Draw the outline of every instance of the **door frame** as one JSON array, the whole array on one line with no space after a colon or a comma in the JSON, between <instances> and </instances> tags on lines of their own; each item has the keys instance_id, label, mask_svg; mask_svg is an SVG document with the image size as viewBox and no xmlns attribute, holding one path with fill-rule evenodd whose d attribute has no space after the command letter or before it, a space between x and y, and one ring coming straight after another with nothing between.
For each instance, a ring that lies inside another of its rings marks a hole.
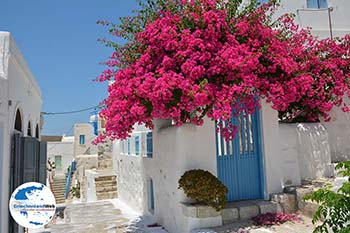
<instances>
[{"instance_id":1,"label":"door frame","mask_svg":"<svg viewBox=\"0 0 350 233\"><path fill-rule=\"evenodd\" d=\"M266 180L266 176L265 155L265 150L263 140L264 142L263 135L263 127L262 114L262 110L257 107L256 111L258 111L256 115L256 120L257 124L256 128L257 132L257 144L259 149L257 154L258 158L258 164L260 176L259 183L260 181L260 194L261 200L268 200L269 198L267 193ZM217 159L218 153L218 135L216 132L216 121L214 126L215 132L215 141L216 145L215 146L216 150L215 159L217 171L216 177L219 178L219 170L218 157ZM254 114L256 113L255 111ZM235 140L234 138L233 141Z\"/></svg>"}]
</instances>

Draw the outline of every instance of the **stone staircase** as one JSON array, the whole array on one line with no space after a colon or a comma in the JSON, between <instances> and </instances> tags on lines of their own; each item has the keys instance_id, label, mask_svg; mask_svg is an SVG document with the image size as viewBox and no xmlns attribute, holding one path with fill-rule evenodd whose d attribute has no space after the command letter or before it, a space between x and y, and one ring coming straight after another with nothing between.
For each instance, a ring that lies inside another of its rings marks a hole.
<instances>
[{"instance_id":1,"label":"stone staircase","mask_svg":"<svg viewBox=\"0 0 350 233\"><path fill-rule=\"evenodd\" d=\"M117 185L116 176L114 175L103 175L105 176L100 176L95 178L95 182L96 194L97 200L99 200L112 199L117 198L118 194L117 193Z\"/></svg>"},{"instance_id":2,"label":"stone staircase","mask_svg":"<svg viewBox=\"0 0 350 233\"><path fill-rule=\"evenodd\" d=\"M55 176L53 180L52 187L52 191L54 195L56 200L56 204L60 204L65 203L65 185L66 181L65 176Z\"/></svg>"}]
</instances>

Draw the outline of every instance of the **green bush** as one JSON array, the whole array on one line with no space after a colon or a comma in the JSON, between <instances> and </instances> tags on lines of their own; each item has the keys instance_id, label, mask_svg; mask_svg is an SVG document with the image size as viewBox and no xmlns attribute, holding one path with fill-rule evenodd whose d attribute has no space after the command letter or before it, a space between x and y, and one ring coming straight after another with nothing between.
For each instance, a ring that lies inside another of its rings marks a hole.
<instances>
[{"instance_id":1,"label":"green bush","mask_svg":"<svg viewBox=\"0 0 350 233\"><path fill-rule=\"evenodd\" d=\"M348 178L346 182L343 183L339 190L335 191L331 190L332 186L328 186L318 190L310 194L305 196L304 200L310 200L320 204L320 206L315 213L313 217L313 223L316 224L319 220L323 223L315 228L314 233L326 233L330 232L337 233L350 233L350 178ZM335 168L339 170L339 174L345 177L350 177L350 161L345 161L347 162L339 163Z\"/></svg>"},{"instance_id":2,"label":"green bush","mask_svg":"<svg viewBox=\"0 0 350 233\"><path fill-rule=\"evenodd\" d=\"M188 197L196 201L200 204L205 204L210 206L219 211L224 208L227 202L226 195L228 191L225 185L216 177L207 171L201 170L191 170L184 173L184 175L180 178L179 183L179 189L182 189L186 195Z\"/></svg>"}]
</instances>

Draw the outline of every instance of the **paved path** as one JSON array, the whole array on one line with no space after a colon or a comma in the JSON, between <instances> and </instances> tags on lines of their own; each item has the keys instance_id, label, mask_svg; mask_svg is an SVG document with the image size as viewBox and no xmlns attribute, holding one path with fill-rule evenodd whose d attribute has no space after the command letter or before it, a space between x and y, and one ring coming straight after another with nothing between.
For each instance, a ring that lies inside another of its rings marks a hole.
<instances>
[{"instance_id":1,"label":"paved path","mask_svg":"<svg viewBox=\"0 0 350 233\"><path fill-rule=\"evenodd\" d=\"M212 230L217 233L312 233L314 229L310 218L306 217L302 216L304 217L301 217L300 221L294 222L289 222L279 225L268 227L261 227L251 226L253 225L251 221L244 222L228 225L221 227L213 228Z\"/></svg>"},{"instance_id":2,"label":"paved path","mask_svg":"<svg viewBox=\"0 0 350 233\"><path fill-rule=\"evenodd\" d=\"M126 229L128 225L129 219L123 216L121 210L115 208L113 204L109 201L101 201L101 202L74 204L67 206L65 212L65 220L61 222L59 221L54 224L49 224L48 228L47 228L39 233L121 233L128 232L124 229Z\"/></svg>"}]
</instances>

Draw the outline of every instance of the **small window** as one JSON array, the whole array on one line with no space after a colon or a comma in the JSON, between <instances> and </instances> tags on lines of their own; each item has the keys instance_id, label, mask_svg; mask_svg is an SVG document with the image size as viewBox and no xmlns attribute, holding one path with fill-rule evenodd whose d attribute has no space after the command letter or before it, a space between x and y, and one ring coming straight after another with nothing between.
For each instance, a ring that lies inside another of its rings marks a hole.
<instances>
[{"instance_id":1,"label":"small window","mask_svg":"<svg viewBox=\"0 0 350 233\"><path fill-rule=\"evenodd\" d=\"M135 136L135 155L138 155L136 156L140 155L140 137L139 136Z\"/></svg>"},{"instance_id":2,"label":"small window","mask_svg":"<svg viewBox=\"0 0 350 233\"><path fill-rule=\"evenodd\" d=\"M127 145L128 155L132 154L131 153L131 143L129 138L127 141Z\"/></svg>"},{"instance_id":3,"label":"small window","mask_svg":"<svg viewBox=\"0 0 350 233\"><path fill-rule=\"evenodd\" d=\"M153 134L152 132L148 132L146 135L146 143L147 157L151 157L149 158L153 157Z\"/></svg>"},{"instance_id":4,"label":"small window","mask_svg":"<svg viewBox=\"0 0 350 233\"><path fill-rule=\"evenodd\" d=\"M85 143L85 135L80 135L79 140L80 145L84 145Z\"/></svg>"},{"instance_id":5,"label":"small window","mask_svg":"<svg viewBox=\"0 0 350 233\"><path fill-rule=\"evenodd\" d=\"M307 0L307 8L312 8L317 9L328 8L328 4L327 0Z\"/></svg>"},{"instance_id":6,"label":"small window","mask_svg":"<svg viewBox=\"0 0 350 233\"><path fill-rule=\"evenodd\" d=\"M154 193L154 187L152 178L150 178L149 181L149 211L152 213L154 213L155 206Z\"/></svg>"}]
</instances>

